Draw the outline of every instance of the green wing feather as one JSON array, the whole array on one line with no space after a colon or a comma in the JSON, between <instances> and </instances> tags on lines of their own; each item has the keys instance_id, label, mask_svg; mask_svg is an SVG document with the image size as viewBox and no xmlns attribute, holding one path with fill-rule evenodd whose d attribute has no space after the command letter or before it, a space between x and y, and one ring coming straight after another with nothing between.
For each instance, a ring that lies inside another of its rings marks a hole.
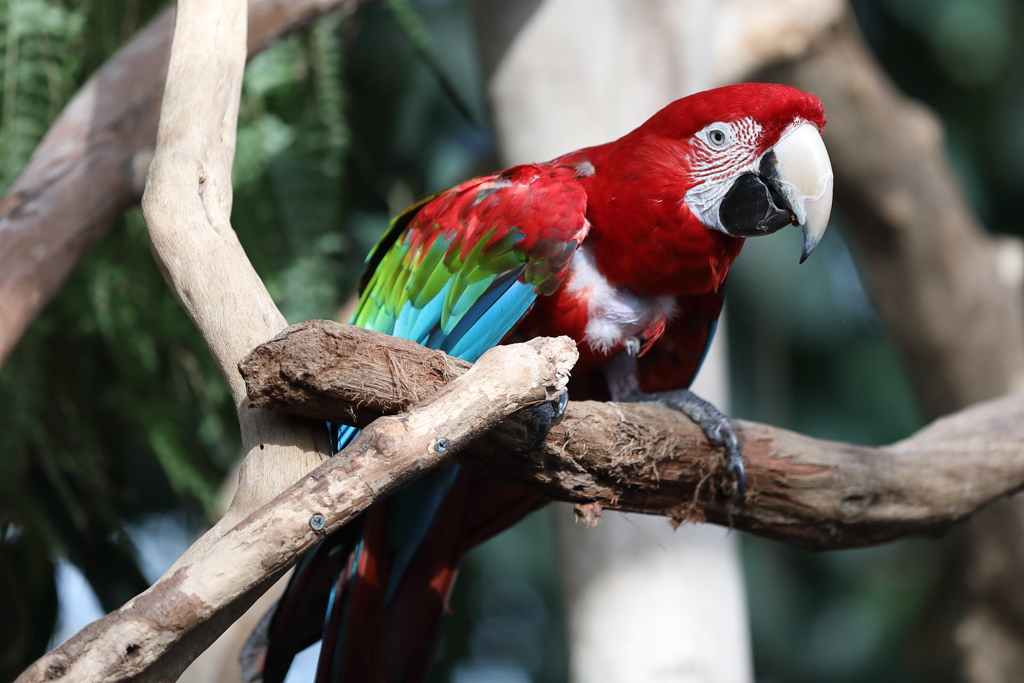
<instances>
[{"instance_id":1,"label":"green wing feather","mask_svg":"<svg viewBox=\"0 0 1024 683\"><path fill-rule=\"evenodd\" d=\"M419 202L395 219L387 233L368 258L368 275L353 324L402 337L473 360L489 347L498 343L529 309L537 295L551 294L563 279L574 251L587 232L585 192L575 179L574 170L552 166L519 166L504 173L471 181Z\"/></svg>"}]
</instances>

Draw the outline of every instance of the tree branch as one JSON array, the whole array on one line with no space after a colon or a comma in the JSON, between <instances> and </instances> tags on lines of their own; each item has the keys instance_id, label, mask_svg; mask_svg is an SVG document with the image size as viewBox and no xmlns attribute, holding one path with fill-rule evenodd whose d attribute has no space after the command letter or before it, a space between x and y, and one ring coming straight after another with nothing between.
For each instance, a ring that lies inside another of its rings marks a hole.
<instances>
[{"instance_id":1,"label":"tree branch","mask_svg":"<svg viewBox=\"0 0 1024 683\"><path fill-rule=\"evenodd\" d=\"M34 318L61 286L66 277L121 213L140 199L155 140L174 23L174 9L169 8L136 34L91 77L58 116L16 182L0 201L0 301L0 366ZM329 11L340 8L353 9L359 0L251 0L247 50L251 57L279 37L308 24Z\"/></svg>"},{"instance_id":2,"label":"tree branch","mask_svg":"<svg viewBox=\"0 0 1024 683\"><path fill-rule=\"evenodd\" d=\"M458 452L473 436L516 411L554 399L564 389L578 354L572 341L564 337L495 348L487 352L476 365L405 415L381 418L367 427L353 443L220 538L203 556L169 574L120 609L87 627L58 649L38 661L18 678L18 683L51 680L94 682L131 679L143 681L175 680L188 663L304 553L324 537L347 523L373 502L388 495Z\"/></svg>"},{"instance_id":3,"label":"tree branch","mask_svg":"<svg viewBox=\"0 0 1024 683\"><path fill-rule=\"evenodd\" d=\"M737 430L748 458L750 499L736 507L717 493L720 461L696 426L673 411L641 404L572 403L542 449L527 456L509 454L533 441L528 419L500 418L552 398L563 389L576 354L569 340L542 340L490 350L474 367L403 340L327 321L314 321L293 327L257 349L240 364L255 404L300 406L319 421L338 414L361 422L370 409L392 413L427 395L409 414L375 420L349 447L221 537L200 558L165 575L157 584L116 612L91 625L24 673L18 682L50 680L170 680L323 533L333 532L377 499L387 495L445 459L436 445L446 438L448 455L468 445L469 463L573 502L669 515L678 520L701 518L813 548L832 549L882 542L902 535L937 532L964 518L992 500L1024 485L1024 396L1006 397L941 420L908 439L881 450L822 441L765 426L740 421ZM326 361L329 349L348 349L349 353Z\"/></svg>"},{"instance_id":4,"label":"tree branch","mask_svg":"<svg viewBox=\"0 0 1024 683\"><path fill-rule=\"evenodd\" d=\"M228 512L181 557L173 569L198 557L222 534L330 456L326 432L321 427L277 413L251 411L235 366L252 349L287 325L246 256L229 222L232 202L231 175L242 76L246 55L246 2L198 3L194 0L179 2L155 153L142 202L155 258L173 292L204 338L233 396L238 414L245 457L240 471L238 490Z\"/></svg>"},{"instance_id":5,"label":"tree branch","mask_svg":"<svg viewBox=\"0 0 1024 683\"><path fill-rule=\"evenodd\" d=\"M735 421L747 463L749 493L743 505L733 505L727 495L720 450L711 448L699 428L679 413L652 405L572 402L539 451L520 455L534 440L529 420L511 419L472 442L465 455L467 462L500 477L515 480L553 498L579 504L665 515L677 520L709 521L812 549L840 549L881 543L910 535L939 533L995 500L1024 486L1024 393L973 407L936 422L907 439L887 447L873 448L816 439L766 425ZM312 321L291 327L256 350L239 365L253 404L321 420L349 421L360 426L377 414L398 412L465 372L468 364L403 340L328 321Z\"/></svg>"},{"instance_id":6,"label":"tree branch","mask_svg":"<svg viewBox=\"0 0 1024 683\"><path fill-rule=\"evenodd\" d=\"M849 223L848 235L876 309L899 350L923 410L932 417L1020 388L1024 374L1024 249L1019 238L988 235L969 205L944 150L942 125L933 112L901 95L871 53L849 15L804 56L767 75L821 96L829 119L825 135L836 173L836 202ZM1024 583L1024 554L1019 551L1024 521L1024 499L1019 497L996 504L972 524L974 557L968 580L971 596L967 613L955 635L963 652L965 679L978 683L1018 681L1024 661ZM973 470L964 469L965 486L973 484Z\"/></svg>"}]
</instances>

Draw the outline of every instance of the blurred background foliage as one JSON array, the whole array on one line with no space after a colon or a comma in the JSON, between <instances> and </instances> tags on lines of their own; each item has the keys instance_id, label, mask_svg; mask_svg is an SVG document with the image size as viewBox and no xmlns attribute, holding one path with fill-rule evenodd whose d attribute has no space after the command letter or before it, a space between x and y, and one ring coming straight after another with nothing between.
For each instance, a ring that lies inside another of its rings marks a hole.
<instances>
[{"instance_id":1,"label":"blurred background foliage","mask_svg":"<svg viewBox=\"0 0 1024 683\"><path fill-rule=\"evenodd\" d=\"M26 664L101 612L118 606L157 577L218 510L218 490L240 450L230 398L200 338L169 293L153 263L140 213L132 209L91 253L29 331L0 374L0 681L11 680ZM417 198L498 166L470 21L461 0L390 0L350 16L329 15L306 32L281 41L253 60L246 73L239 125L233 224L253 263L290 323L318 317L343 319L364 256L392 216ZM730 279L729 315L734 414L819 436L871 444L887 443L911 433L922 421L894 350L870 307L842 237L841 215L812 260L795 269L796 234L749 242ZM955 681L958 677L951 633L962 603L962 533L936 541L912 541L861 551L812 554L751 537L743 539L758 680L778 682ZM902 90L936 108L947 125L949 152L980 215L994 231L1019 232L1018 197L1024 179L1024 0L854 0L855 14L874 50ZM568 672L554 539L546 510L470 554L461 574L434 681L565 681ZM104 59L166 3L156 0L0 0L0 192L10 186L62 105Z\"/></svg>"}]
</instances>

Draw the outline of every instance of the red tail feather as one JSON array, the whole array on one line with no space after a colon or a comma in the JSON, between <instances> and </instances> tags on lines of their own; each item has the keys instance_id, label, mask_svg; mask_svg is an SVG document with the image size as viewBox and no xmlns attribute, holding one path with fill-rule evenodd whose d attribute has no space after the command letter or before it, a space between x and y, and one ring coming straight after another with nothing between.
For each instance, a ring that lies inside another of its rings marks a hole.
<instances>
[{"instance_id":1,"label":"red tail feather","mask_svg":"<svg viewBox=\"0 0 1024 683\"><path fill-rule=\"evenodd\" d=\"M391 560L386 528L387 514L386 505L377 504L367 512L365 537L355 584L348 607L338 680L348 683L416 683L426 679L438 640L440 620L453 588L459 560L466 551L508 527L544 504L545 499L517 486L463 468L437 513L433 524L403 575L390 600L385 603ZM328 683L321 676L337 669L333 640L325 636L316 683ZM332 631L333 613L328 619L328 631ZM333 611L342 613L342 605L335 604Z\"/></svg>"}]
</instances>

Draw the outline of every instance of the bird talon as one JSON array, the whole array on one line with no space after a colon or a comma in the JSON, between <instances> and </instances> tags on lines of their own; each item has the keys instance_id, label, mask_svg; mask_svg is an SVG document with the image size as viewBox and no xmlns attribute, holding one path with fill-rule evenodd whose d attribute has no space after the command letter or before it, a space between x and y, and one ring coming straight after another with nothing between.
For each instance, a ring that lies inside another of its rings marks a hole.
<instances>
[{"instance_id":1,"label":"bird talon","mask_svg":"<svg viewBox=\"0 0 1024 683\"><path fill-rule=\"evenodd\" d=\"M568 390L562 392L554 402L554 410L553 419L556 419L562 416L566 411L569 399Z\"/></svg>"},{"instance_id":2,"label":"bird talon","mask_svg":"<svg viewBox=\"0 0 1024 683\"><path fill-rule=\"evenodd\" d=\"M742 456L738 449L727 454L727 471L735 476L736 484L736 490L733 498L733 502L739 502L743 500L746 487L746 474Z\"/></svg>"},{"instance_id":3,"label":"bird talon","mask_svg":"<svg viewBox=\"0 0 1024 683\"><path fill-rule=\"evenodd\" d=\"M548 435L553 421L565 413L568 401L568 392L564 391L558 398L553 401L536 406L532 412L537 435L533 443L527 448L517 454L524 455L534 452L542 446Z\"/></svg>"},{"instance_id":4,"label":"bird talon","mask_svg":"<svg viewBox=\"0 0 1024 683\"><path fill-rule=\"evenodd\" d=\"M744 496L746 487L746 475L742 452L739 447L738 440L730 424L724 426L723 430L725 434L722 445L724 446L726 452L725 456L728 472L734 475L736 482L736 490L733 499L734 502L741 502Z\"/></svg>"},{"instance_id":5,"label":"bird talon","mask_svg":"<svg viewBox=\"0 0 1024 683\"><path fill-rule=\"evenodd\" d=\"M746 488L746 476L741 449L730 420L714 406L689 390L679 390L654 394L645 394L637 389L622 397L626 400L653 402L669 407L684 413L700 427L711 445L723 448L725 452L726 471L734 475L736 482L736 491L733 499L736 503L743 499Z\"/></svg>"}]
</instances>

